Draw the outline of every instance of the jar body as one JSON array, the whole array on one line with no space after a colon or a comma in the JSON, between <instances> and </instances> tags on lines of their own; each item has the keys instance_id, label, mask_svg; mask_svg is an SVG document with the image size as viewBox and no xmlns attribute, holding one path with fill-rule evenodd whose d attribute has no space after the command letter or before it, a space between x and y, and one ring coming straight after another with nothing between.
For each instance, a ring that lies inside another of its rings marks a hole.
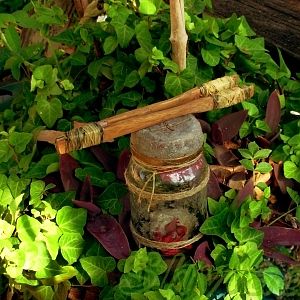
<instances>
[{"instance_id":1,"label":"jar body","mask_svg":"<svg viewBox=\"0 0 300 300\"><path fill-rule=\"evenodd\" d=\"M176 152L176 145L168 140L165 149L170 145L170 151L180 156L168 159L164 153L161 159L158 152L157 157L148 157L138 152L139 148L135 143L133 154L125 175L130 194L131 210L131 229L135 238L139 244L159 249L166 255L171 255L177 253L194 241L200 238L199 229L201 223L205 217L207 208L206 189L209 176L209 169L203 154L202 149L197 143L192 152L182 157L180 151ZM152 141L148 139L146 143L155 143L155 139ZM179 128L174 129L180 132ZM177 139L181 137L176 136Z\"/></svg>"}]
</instances>

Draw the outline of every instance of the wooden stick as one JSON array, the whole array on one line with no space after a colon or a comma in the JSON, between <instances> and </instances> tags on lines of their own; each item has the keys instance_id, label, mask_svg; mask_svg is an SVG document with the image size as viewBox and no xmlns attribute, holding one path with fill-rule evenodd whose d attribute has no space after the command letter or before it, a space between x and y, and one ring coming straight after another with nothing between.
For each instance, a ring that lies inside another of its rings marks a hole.
<instances>
[{"instance_id":1,"label":"wooden stick","mask_svg":"<svg viewBox=\"0 0 300 300\"><path fill-rule=\"evenodd\" d=\"M150 114L155 112L188 103L190 101L204 97L213 95L225 90L235 87L238 83L240 79L238 75L235 74L230 76L225 76L205 83L199 87L193 88L179 95L169 99L165 100L143 107L132 110L125 113L119 114L105 119L107 126L109 126L116 122L123 121L138 116ZM84 126L87 123L77 122L73 125L76 128Z\"/></svg>"},{"instance_id":2,"label":"wooden stick","mask_svg":"<svg viewBox=\"0 0 300 300\"><path fill-rule=\"evenodd\" d=\"M184 0L170 0L170 13L171 33L170 40L172 47L172 57L173 61L177 63L179 67L179 71L183 71L186 67L186 59L187 43L188 37L185 29L184 6Z\"/></svg>"},{"instance_id":3,"label":"wooden stick","mask_svg":"<svg viewBox=\"0 0 300 300\"><path fill-rule=\"evenodd\" d=\"M237 86L240 77L236 74L234 75L221 77L203 84L199 87L194 88L183 93L170 99L149 105L145 107L139 108L117 115L107 118L103 121L108 127L114 123L122 121L124 122L128 119L143 115L151 114L157 111L163 110L185 104L195 99L216 94L223 90L227 90ZM54 144L56 139L64 134L64 133L60 131L46 130L42 130L38 135L37 140ZM73 124L75 128L78 128L86 125L88 123L77 122Z\"/></svg>"},{"instance_id":4,"label":"wooden stick","mask_svg":"<svg viewBox=\"0 0 300 300\"><path fill-rule=\"evenodd\" d=\"M115 138L146 128L177 117L192 113L198 113L208 111L213 109L227 107L238 103L253 96L254 92L254 86L252 85L241 88L237 87L221 92L216 95L191 100L187 103L161 110L155 111L150 114L143 114L117 121L113 123L109 124L104 120L94 123L89 123L82 127L74 129L57 138L55 142L56 144L57 151L61 154L99 144L103 142L111 141Z\"/></svg>"}]
</instances>

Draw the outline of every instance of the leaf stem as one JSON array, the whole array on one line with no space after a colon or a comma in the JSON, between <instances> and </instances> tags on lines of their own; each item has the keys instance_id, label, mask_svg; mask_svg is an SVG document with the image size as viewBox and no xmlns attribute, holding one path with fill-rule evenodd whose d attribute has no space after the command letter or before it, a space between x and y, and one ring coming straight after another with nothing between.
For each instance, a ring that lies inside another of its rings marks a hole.
<instances>
[{"instance_id":1,"label":"leaf stem","mask_svg":"<svg viewBox=\"0 0 300 300\"><path fill-rule=\"evenodd\" d=\"M283 217L289 214L294 211L297 207L297 206L291 209L285 213L281 215L268 224L267 226L270 226L275 223Z\"/></svg>"}]
</instances>

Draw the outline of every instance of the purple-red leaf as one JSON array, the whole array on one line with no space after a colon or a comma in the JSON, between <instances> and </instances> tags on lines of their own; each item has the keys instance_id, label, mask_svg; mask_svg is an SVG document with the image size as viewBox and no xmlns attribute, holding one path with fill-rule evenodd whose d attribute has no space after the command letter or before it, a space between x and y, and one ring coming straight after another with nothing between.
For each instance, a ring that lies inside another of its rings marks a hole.
<instances>
[{"instance_id":1,"label":"purple-red leaf","mask_svg":"<svg viewBox=\"0 0 300 300\"><path fill-rule=\"evenodd\" d=\"M86 227L89 233L95 237L101 244L111 255L117 259L127 258L130 254L131 251L129 245L128 240L122 228L118 222L112 217L108 215L101 214L93 218L88 221Z\"/></svg>"},{"instance_id":2,"label":"purple-red leaf","mask_svg":"<svg viewBox=\"0 0 300 300\"><path fill-rule=\"evenodd\" d=\"M201 126L203 133L209 134L211 131L211 127L209 123L201 119L198 119L199 122Z\"/></svg>"},{"instance_id":3,"label":"purple-red leaf","mask_svg":"<svg viewBox=\"0 0 300 300\"><path fill-rule=\"evenodd\" d=\"M77 191L77 190L79 186L79 182L75 177L75 169L79 167L78 163L73 157L68 154L62 154L60 157L60 174L63 185L66 192L69 191Z\"/></svg>"},{"instance_id":4,"label":"purple-red leaf","mask_svg":"<svg viewBox=\"0 0 300 300\"><path fill-rule=\"evenodd\" d=\"M282 163L276 164L278 163L273 163L273 167L275 179L275 181L279 187L282 193L285 194L287 193L287 187L292 187L293 185L293 181L290 179L286 179L283 175L283 165Z\"/></svg>"},{"instance_id":5,"label":"purple-red leaf","mask_svg":"<svg viewBox=\"0 0 300 300\"><path fill-rule=\"evenodd\" d=\"M265 121L269 127L270 127L271 131L270 135L273 135L277 130L280 122L281 116L281 109L278 91L274 90L271 94L268 100L266 111Z\"/></svg>"},{"instance_id":6,"label":"purple-red leaf","mask_svg":"<svg viewBox=\"0 0 300 300\"><path fill-rule=\"evenodd\" d=\"M212 139L215 143L222 144L226 141L230 140L237 135L241 126L246 119L248 114L248 110L240 110L242 111L235 112L224 116L213 124L212 125Z\"/></svg>"},{"instance_id":7,"label":"purple-red leaf","mask_svg":"<svg viewBox=\"0 0 300 300\"><path fill-rule=\"evenodd\" d=\"M105 170L111 172L115 172L116 168L116 158L114 157L100 146L97 145L97 146L90 147L90 149L93 154L96 158L103 166Z\"/></svg>"},{"instance_id":8,"label":"purple-red leaf","mask_svg":"<svg viewBox=\"0 0 300 300\"><path fill-rule=\"evenodd\" d=\"M300 262L298 262L294 260L288 256L284 254L279 252L276 250L275 249L264 246L263 245L264 255L273 259L281 263L285 263L291 265L300 265Z\"/></svg>"},{"instance_id":9,"label":"purple-red leaf","mask_svg":"<svg viewBox=\"0 0 300 300\"><path fill-rule=\"evenodd\" d=\"M80 191L80 200L83 201L93 202L93 198L94 194L93 187L91 183L90 176L86 176Z\"/></svg>"},{"instance_id":10,"label":"purple-red leaf","mask_svg":"<svg viewBox=\"0 0 300 300\"><path fill-rule=\"evenodd\" d=\"M213 150L216 158L219 164L225 166L235 166L239 164L239 160L237 156L235 156L233 152L225 147L221 145L216 145Z\"/></svg>"},{"instance_id":11,"label":"purple-red leaf","mask_svg":"<svg viewBox=\"0 0 300 300\"><path fill-rule=\"evenodd\" d=\"M263 245L267 247L272 247L277 245L286 246L299 246L300 244L300 229L282 227L278 226L265 226L263 227L257 228L262 231L264 235Z\"/></svg>"},{"instance_id":12,"label":"purple-red leaf","mask_svg":"<svg viewBox=\"0 0 300 300\"><path fill-rule=\"evenodd\" d=\"M248 180L248 181L245 185L238 193L235 199L234 198L234 203L238 208L241 205L246 198L246 197L250 196L253 197L254 193L254 186L252 178Z\"/></svg>"},{"instance_id":13,"label":"purple-red leaf","mask_svg":"<svg viewBox=\"0 0 300 300\"><path fill-rule=\"evenodd\" d=\"M207 241L205 241L201 243L197 248L194 255L194 260L196 261L200 260L204 262L207 266L211 266L212 264L212 263L207 253L210 249Z\"/></svg>"},{"instance_id":14,"label":"purple-red leaf","mask_svg":"<svg viewBox=\"0 0 300 300\"><path fill-rule=\"evenodd\" d=\"M213 172L210 172L210 175L207 186L207 196L212 198L215 199L219 199L219 197L223 194L222 189L221 189L217 178Z\"/></svg>"},{"instance_id":15,"label":"purple-red leaf","mask_svg":"<svg viewBox=\"0 0 300 300\"><path fill-rule=\"evenodd\" d=\"M124 183L125 181L124 174L127 167L128 166L131 155L129 149L124 149L121 153L118 160L117 166L117 170L116 174L118 179L123 181Z\"/></svg>"},{"instance_id":16,"label":"purple-red leaf","mask_svg":"<svg viewBox=\"0 0 300 300\"><path fill-rule=\"evenodd\" d=\"M94 203L85 201L77 200L73 200L73 202L77 207L84 208L87 210L89 215L91 216L95 216L101 213L101 209L96 205Z\"/></svg>"}]
</instances>

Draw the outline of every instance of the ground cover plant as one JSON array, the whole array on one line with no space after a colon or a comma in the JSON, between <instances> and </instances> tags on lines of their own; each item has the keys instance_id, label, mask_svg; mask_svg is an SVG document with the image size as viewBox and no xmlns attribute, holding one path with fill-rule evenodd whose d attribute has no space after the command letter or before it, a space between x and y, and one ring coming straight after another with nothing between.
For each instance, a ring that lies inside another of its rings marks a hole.
<instances>
[{"instance_id":1,"label":"ground cover plant","mask_svg":"<svg viewBox=\"0 0 300 300\"><path fill-rule=\"evenodd\" d=\"M171 58L169 7L168 1L154 0L126 1L121 0L93 1L74 1L74 7L65 1L44 1L32 0L26 4L22 1L3 1L0 17L0 213L0 291L1 299L154 299L296 299L300 297L300 197L299 193L300 175L300 73L291 73L280 50L271 53L266 49L264 39L255 34L243 16L232 15L229 19L214 18L211 0L185 0L185 16L188 39L187 68L181 72ZM38 133L44 128L66 131L73 128L73 122L90 122L174 96L214 78L238 72L242 81L256 83L256 92L251 100L230 108L197 115L206 135L205 153L211 169L211 176L208 188L208 215L200 230L204 235L202 240L186 253L169 259L150 249L138 248L133 241L128 228L129 213L128 196L123 174L129 159L129 136L121 137L113 142L59 156L52 144L37 141Z\"/></svg>"}]
</instances>

